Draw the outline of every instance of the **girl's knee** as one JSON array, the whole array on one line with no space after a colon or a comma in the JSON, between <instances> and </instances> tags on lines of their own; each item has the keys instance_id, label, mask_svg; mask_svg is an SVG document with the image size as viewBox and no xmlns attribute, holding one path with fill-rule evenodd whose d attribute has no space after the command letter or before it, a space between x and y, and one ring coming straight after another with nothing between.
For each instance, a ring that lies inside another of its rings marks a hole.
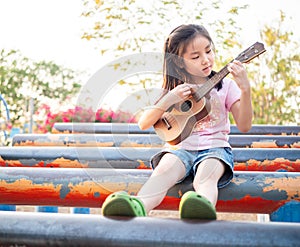
<instances>
[{"instance_id":1,"label":"girl's knee","mask_svg":"<svg viewBox=\"0 0 300 247\"><path fill-rule=\"evenodd\" d=\"M166 153L161 159L158 164L155 168L153 172L153 174L159 174L170 173L170 170L174 171L178 171L180 173L184 172L185 170L184 164L182 162L177 156L171 153Z\"/></svg>"},{"instance_id":2,"label":"girl's knee","mask_svg":"<svg viewBox=\"0 0 300 247\"><path fill-rule=\"evenodd\" d=\"M219 160L214 158L210 158L205 160L198 165L194 181L194 183L217 183L224 173L225 171L225 166L222 161Z\"/></svg>"}]
</instances>

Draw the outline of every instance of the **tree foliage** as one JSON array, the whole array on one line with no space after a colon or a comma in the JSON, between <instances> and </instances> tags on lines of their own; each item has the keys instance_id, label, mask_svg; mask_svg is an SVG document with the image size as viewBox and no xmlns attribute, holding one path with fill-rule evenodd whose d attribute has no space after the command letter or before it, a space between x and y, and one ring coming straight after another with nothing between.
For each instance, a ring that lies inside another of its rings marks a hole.
<instances>
[{"instance_id":1,"label":"tree foliage","mask_svg":"<svg viewBox=\"0 0 300 247\"><path fill-rule=\"evenodd\" d=\"M299 106L300 86L299 82L300 78L300 48L299 43L293 40L293 32L288 30L285 24L286 17L282 11L277 22L273 22L272 26L265 26L263 30L261 30L261 37L267 47L267 51L261 58L260 64L261 62L260 70L256 71L252 71L252 77L255 78L252 90L254 104L254 123L262 123L276 124L299 123Z\"/></svg>"},{"instance_id":2,"label":"tree foliage","mask_svg":"<svg viewBox=\"0 0 300 247\"><path fill-rule=\"evenodd\" d=\"M115 56L126 55L131 52L162 51L163 41L170 30L183 23L197 23L205 25L215 41L218 57L216 66L217 70L223 66L240 51L241 45L238 41L240 28L235 20L237 15L247 7L242 5L233 7L227 6L221 1L192 1L188 3L183 0L174 1L170 0L156 1L157 0L139 1L133 0L127 1L117 0L84 0L85 11L81 14L91 21L91 26L83 33L83 38L94 41L102 54L110 53ZM280 20L271 26L265 26L261 33L261 37L268 51L262 55L260 60L253 60L247 68L251 79L254 84L252 89L254 108L254 123L265 124L281 124L296 123L299 116L299 43L292 41L293 34L284 27L285 16L281 11ZM146 91L154 80L144 77L134 83L130 80L119 82L136 88L140 84Z\"/></svg>"},{"instance_id":3,"label":"tree foliage","mask_svg":"<svg viewBox=\"0 0 300 247\"><path fill-rule=\"evenodd\" d=\"M165 0L161 1L155 0L142 1L134 0L125 1L121 0L84 0L84 5L85 9L82 14L90 20L91 26L84 31L82 38L89 40L94 40L97 46L102 54L112 52L114 56L126 55L135 52L157 51L161 52L165 38L171 30L180 25L186 23L195 23L202 24L208 29L210 33L215 35L216 45L217 49L223 50L222 54L227 54L228 48L237 48L238 44L236 37L240 28L236 25L235 16L239 15L241 10L247 8L244 5L231 7L223 3L219 0L209 1L191 1L188 3L184 0Z\"/></svg>"},{"instance_id":4,"label":"tree foliage","mask_svg":"<svg viewBox=\"0 0 300 247\"><path fill-rule=\"evenodd\" d=\"M35 106L37 107L46 102L50 105L54 100L61 102L74 95L79 91L80 85L76 80L76 72L70 69L64 68L52 62L41 61L36 62L22 55L19 51L13 50L7 51L2 49L0 52L0 67L1 93L7 102L10 110L12 124L16 126L24 124L24 118L27 114L29 106L29 99L34 97Z\"/></svg>"},{"instance_id":5,"label":"tree foliage","mask_svg":"<svg viewBox=\"0 0 300 247\"><path fill-rule=\"evenodd\" d=\"M240 50L240 46L237 40L240 29L236 23L235 18L241 11L247 7L243 5L233 7L229 6L218 0L212 1L198 1L172 0L166 0L160 1L156 0L140 1L131 0L127 1L119 0L104 0L100 1L88 0L84 0L84 10L82 14L89 21L90 25L85 29L82 37L87 40L94 43L101 54L111 60L117 58L139 53L153 52L162 53L165 39L170 31L179 25L189 23L197 23L205 26L213 37L218 56L216 68L220 68L225 62L229 62ZM118 87L122 84L123 91L127 91L130 97L138 90L149 91L145 94L150 95L153 88L161 87L161 75L157 74L153 75L141 75L141 74L119 81ZM136 94L137 100L140 99L142 95ZM128 67L132 65L129 60ZM122 67L117 69L122 69L127 70ZM146 103L150 104L151 100Z\"/></svg>"}]
</instances>

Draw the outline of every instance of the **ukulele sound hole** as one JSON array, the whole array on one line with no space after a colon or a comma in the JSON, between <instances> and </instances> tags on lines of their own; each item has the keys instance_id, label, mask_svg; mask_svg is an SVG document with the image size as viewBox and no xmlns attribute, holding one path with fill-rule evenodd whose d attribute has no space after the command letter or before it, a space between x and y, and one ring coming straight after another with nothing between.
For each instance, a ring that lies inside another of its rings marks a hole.
<instances>
[{"instance_id":1,"label":"ukulele sound hole","mask_svg":"<svg viewBox=\"0 0 300 247\"><path fill-rule=\"evenodd\" d=\"M192 107L192 102L190 100L186 100L188 101L183 102L181 106L181 110L182 112L186 112L190 110Z\"/></svg>"}]
</instances>

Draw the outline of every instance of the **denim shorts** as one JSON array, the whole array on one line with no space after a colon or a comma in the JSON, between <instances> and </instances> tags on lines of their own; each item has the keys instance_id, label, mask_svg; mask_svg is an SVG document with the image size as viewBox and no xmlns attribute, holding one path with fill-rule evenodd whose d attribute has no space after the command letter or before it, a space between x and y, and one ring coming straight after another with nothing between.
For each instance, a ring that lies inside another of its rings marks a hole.
<instances>
[{"instance_id":1,"label":"denim shorts","mask_svg":"<svg viewBox=\"0 0 300 247\"><path fill-rule=\"evenodd\" d=\"M231 148L227 147L220 148L215 148L197 151L188 150L180 149L175 150L171 149L167 149L154 155L150 161L152 168L155 169L163 155L167 153L171 153L179 157L185 166L186 170L186 174L184 178L176 183L182 182L185 178L191 175L194 176L196 172L198 165L203 161L208 158L216 158L220 160L224 163L225 167L225 171L224 173L218 182L218 188L222 188L229 184L233 177L233 173L234 163L233 154Z\"/></svg>"}]
</instances>

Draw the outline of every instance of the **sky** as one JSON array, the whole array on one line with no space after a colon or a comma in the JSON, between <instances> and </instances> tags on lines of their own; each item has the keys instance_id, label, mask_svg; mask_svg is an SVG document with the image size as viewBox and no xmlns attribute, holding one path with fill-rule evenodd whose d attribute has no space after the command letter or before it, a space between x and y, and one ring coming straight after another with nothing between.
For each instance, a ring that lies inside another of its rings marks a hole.
<instances>
[{"instance_id":1,"label":"sky","mask_svg":"<svg viewBox=\"0 0 300 247\"><path fill-rule=\"evenodd\" d=\"M84 18L80 16L83 9L82 0L0 0L0 49L17 49L21 51L23 55L36 60L50 60L67 67L83 70L87 71L91 73L95 72L103 62L100 53L94 48L92 43L81 39L85 24ZM246 39L252 36L254 41L258 36L260 27L267 23L271 24L274 19L278 17L278 10L282 9L288 16L292 18L291 25L300 41L300 32L298 23L300 23L300 16L296 7L294 6L298 6L298 0L253 0L249 1L243 0L223 0L234 4L242 2L250 4L250 8L239 16L238 20L244 32L242 38Z\"/></svg>"},{"instance_id":2,"label":"sky","mask_svg":"<svg viewBox=\"0 0 300 247\"><path fill-rule=\"evenodd\" d=\"M0 0L0 48L11 49L17 49L21 51L24 56L35 59L43 59L55 61L59 64L76 69L89 70L96 69L95 61L102 59L93 46L88 41L80 39L83 32L83 19L81 16L82 8L82 0Z\"/></svg>"}]
</instances>

